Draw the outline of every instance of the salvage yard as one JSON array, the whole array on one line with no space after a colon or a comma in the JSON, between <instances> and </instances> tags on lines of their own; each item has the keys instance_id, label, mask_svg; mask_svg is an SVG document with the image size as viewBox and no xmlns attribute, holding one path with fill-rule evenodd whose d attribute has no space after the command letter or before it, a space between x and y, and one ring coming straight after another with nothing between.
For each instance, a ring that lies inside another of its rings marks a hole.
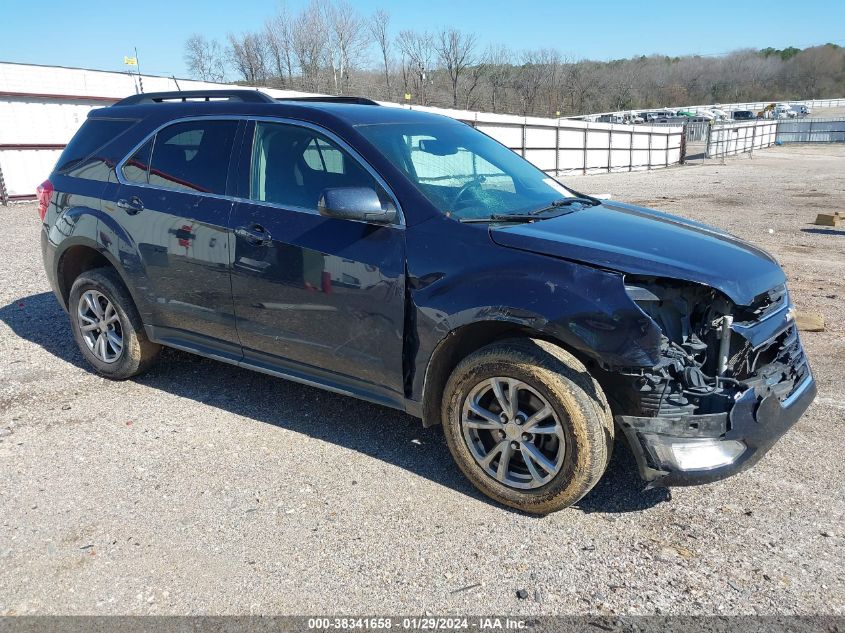
<instances>
[{"instance_id":1,"label":"salvage yard","mask_svg":"<svg viewBox=\"0 0 845 633\"><path fill-rule=\"evenodd\" d=\"M88 371L42 270L35 203L16 204L0 212L0 614L492 614L845 614L845 325L845 228L813 226L817 212L845 211L845 146L780 146L738 158L649 172L563 178L578 190L660 209L724 228L772 252L785 268L797 309L823 315L827 331L802 334L819 386L819 396L806 415L755 468L732 479L702 487L644 491L629 451L619 443L606 476L577 506L543 518L521 515L481 497L454 467L440 429L423 429L417 420L391 410L171 350L151 372L135 380L115 384Z\"/></svg>"}]
</instances>

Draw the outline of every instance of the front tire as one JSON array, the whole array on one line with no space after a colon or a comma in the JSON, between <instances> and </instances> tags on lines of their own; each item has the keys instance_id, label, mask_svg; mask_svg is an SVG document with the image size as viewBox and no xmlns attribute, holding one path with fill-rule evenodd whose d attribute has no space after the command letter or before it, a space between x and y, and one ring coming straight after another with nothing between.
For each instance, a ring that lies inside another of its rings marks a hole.
<instances>
[{"instance_id":1,"label":"front tire","mask_svg":"<svg viewBox=\"0 0 845 633\"><path fill-rule=\"evenodd\" d=\"M447 444L460 469L481 492L499 502L529 513L544 514L564 508L578 501L594 487L606 469L612 449L614 430L610 409L599 385L575 357L552 343L535 339L513 339L484 347L466 358L457 366L447 383L443 399L442 418Z\"/></svg>"},{"instance_id":2,"label":"front tire","mask_svg":"<svg viewBox=\"0 0 845 633\"><path fill-rule=\"evenodd\" d=\"M109 379L122 380L141 374L155 362L160 351L160 346L148 340L142 322L129 293L116 271L111 268L99 268L83 272L75 281L70 291L68 307L72 330L76 341L84 357L97 373Z\"/></svg>"}]
</instances>

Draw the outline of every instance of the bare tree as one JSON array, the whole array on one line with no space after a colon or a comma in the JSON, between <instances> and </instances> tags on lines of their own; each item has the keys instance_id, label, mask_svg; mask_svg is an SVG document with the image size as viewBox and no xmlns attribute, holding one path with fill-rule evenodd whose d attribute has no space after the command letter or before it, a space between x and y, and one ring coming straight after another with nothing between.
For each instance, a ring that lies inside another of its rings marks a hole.
<instances>
[{"instance_id":1,"label":"bare tree","mask_svg":"<svg viewBox=\"0 0 845 633\"><path fill-rule=\"evenodd\" d=\"M411 30L404 30L399 33L397 44L401 52L403 81L407 91L410 86L418 98L420 104L425 105L427 101L427 84L431 81L432 63L435 53L433 37L428 32L421 33Z\"/></svg>"},{"instance_id":2,"label":"bare tree","mask_svg":"<svg viewBox=\"0 0 845 633\"><path fill-rule=\"evenodd\" d=\"M589 113L596 102L596 95L599 91L599 87L596 83L597 68L598 63L589 61L583 60L568 65L566 75L565 90L567 108L568 112L575 114L584 114Z\"/></svg>"},{"instance_id":3,"label":"bare tree","mask_svg":"<svg viewBox=\"0 0 845 633\"><path fill-rule=\"evenodd\" d=\"M550 116L559 116L559 113L563 107L564 99L563 93L565 80L564 73L564 66L565 62L558 51L553 49L548 49L544 51L545 58L543 62L547 67L547 76L546 80L540 89L540 95L545 103L545 107L539 113Z\"/></svg>"},{"instance_id":4,"label":"bare tree","mask_svg":"<svg viewBox=\"0 0 845 633\"><path fill-rule=\"evenodd\" d=\"M512 83L514 89L520 101L520 111L521 115L535 114L535 106L540 92L550 79L549 51L544 50L524 51L521 56L521 64L514 73Z\"/></svg>"},{"instance_id":5,"label":"bare tree","mask_svg":"<svg viewBox=\"0 0 845 633\"><path fill-rule=\"evenodd\" d=\"M491 108L493 112L499 111L502 107L506 89L511 82L513 71L513 56L511 51L505 46L491 46L486 53L487 65L486 79L490 88Z\"/></svg>"},{"instance_id":6,"label":"bare tree","mask_svg":"<svg viewBox=\"0 0 845 633\"><path fill-rule=\"evenodd\" d=\"M222 50L217 40L209 40L200 34L194 34L188 38L185 44L184 57L187 68L191 75L204 81L217 82L223 82L225 78L225 63Z\"/></svg>"},{"instance_id":7,"label":"bare tree","mask_svg":"<svg viewBox=\"0 0 845 633\"><path fill-rule=\"evenodd\" d=\"M384 73L385 95L386 99L390 100L393 97L390 82L390 71L391 43L389 33L389 28L390 16L385 10L379 9L372 16L369 23L369 33L375 41L381 53Z\"/></svg>"},{"instance_id":8,"label":"bare tree","mask_svg":"<svg viewBox=\"0 0 845 633\"><path fill-rule=\"evenodd\" d=\"M222 81L227 70L240 81L320 92L352 93L392 100L403 93L411 94L415 103L547 116L557 113L579 114L709 103L724 103L838 96L845 93L845 48L834 44L801 49L794 47L738 50L723 56L641 56L604 62L585 60L573 62L551 48L514 53L502 46L490 47L480 55L476 35L447 27L434 34L396 28L399 36L391 36L391 17L383 8L364 19L347 0L311 0L301 9L290 11L283 3L258 32L229 37L222 45L199 34L189 37L184 46L184 59L192 75L204 80ZM366 58L372 52L372 66Z\"/></svg>"},{"instance_id":9,"label":"bare tree","mask_svg":"<svg viewBox=\"0 0 845 633\"><path fill-rule=\"evenodd\" d=\"M259 85L265 83L268 75L267 64L267 48L265 40L259 33L246 33L238 36L231 33L227 36L229 43L229 57L232 64L246 83Z\"/></svg>"},{"instance_id":10,"label":"bare tree","mask_svg":"<svg viewBox=\"0 0 845 633\"><path fill-rule=\"evenodd\" d=\"M462 83L464 108L468 110L476 108L478 103L476 90L479 86L483 77L486 75L488 67L486 61L479 60L464 73L465 78Z\"/></svg>"},{"instance_id":11,"label":"bare tree","mask_svg":"<svg viewBox=\"0 0 845 633\"><path fill-rule=\"evenodd\" d=\"M333 81L334 93L339 94L345 94L349 88L351 70L354 63L360 63L367 47L365 24L355 9L345 0L339 0L335 2L328 0L323 0L321 4L327 36L327 57Z\"/></svg>"},{"instance_id":12,"label":"bare tree","mask_svg":"<svg viewBox=\"0 0 845 633\"><path fill-rule=\"evenodd\" d=\"M293 88L294 63L292 21L286 5L282 3L277 14L266 21L265 28L265 35L269 54L273 64L273 70L283 87Z\"/></svg>"},{"instance_id":13,"label":"bare tree","mask_svg":"<svg viewBox=\"0 0 845 633\"><path fill-rule=\"evenodd\" d=\"M327 38L327 31L321 6L313 0L310 4L300 13L294 21L292 44L293 51L299 70L303 89L307 91L318 91L320 87L321 71L324 60L324 49Z\"/></svg>"},{"instance_id":14,"label":"bare tree","mask_svg":"<svg viewBox=\"0 0 845 633\"><path fill-rule=\"evenodd\" d=\"M458 108L458 88L462 75L467 68L475 63L474 53L477 39L475 34L464 34L453 28L441 30L434 45L441 64L446 70L451 83L452 97L452 106Z\"/></svg>"},{"instance_id":15,"label":"bare tree","mask_svg":"<svg viewBox=\"0 0 845 633\"><path fill-rule=\"evenodd\" d=\"M845 49L831 44L813 47L804 50L787 61L791 68L796 94L806 98L816 98L841 94L845 86Z\"/></svg>"}]
</instances>

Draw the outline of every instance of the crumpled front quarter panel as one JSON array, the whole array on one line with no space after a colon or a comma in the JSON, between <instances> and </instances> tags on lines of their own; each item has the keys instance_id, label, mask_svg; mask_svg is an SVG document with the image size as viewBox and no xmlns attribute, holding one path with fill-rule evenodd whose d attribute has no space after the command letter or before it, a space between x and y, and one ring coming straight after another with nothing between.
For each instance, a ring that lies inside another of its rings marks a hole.
<instances>
[{"instance_id":1,"label":"crumpled front quarter panel","mask_svg":"<svg viewBox=\"0 0 845 633\"><path fill-rule=\"evenodd\" d=\"M407 241L410 297L415 314L419 349L415 363L414 398L421 393L426 367L437 345L451 332L475 322L508 322L549 336L609 367L653 366L658 360L659 330L652 320L642 313L625 293L623 275L559 259L497 246L490 238L486 227L479 225L460 225L443 217L410 229Z\"/></svg>"}]
</instances>

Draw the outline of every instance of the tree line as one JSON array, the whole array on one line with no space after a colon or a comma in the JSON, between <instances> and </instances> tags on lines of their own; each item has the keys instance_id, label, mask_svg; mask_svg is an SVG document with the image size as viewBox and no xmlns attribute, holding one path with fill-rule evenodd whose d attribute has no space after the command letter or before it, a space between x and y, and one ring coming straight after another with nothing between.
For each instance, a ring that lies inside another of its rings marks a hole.
<instances>
[{"instance_id":1,"label":"tree line","mask_svg":"<svg viewBox=\"0 0 845 633\"><path fill-rule=\"evenodd\" d=\"M551 48L515 50L499 44L482 47L476 34L449 27L433 32L395 28L386 9L365 16L345 0L315 0L295 14L284 5L257 30L228 34L224 43L195 33L185 43L184 61L193 77L207 81L233 81L237 83L338 95L351 95L434 106L538 116L558 116L692 104L839 97L845 95L845 48L832 44L805 48L742 50L719 56L642 56L610 61L576 60Z\"/></svg>"}]
</instances>

